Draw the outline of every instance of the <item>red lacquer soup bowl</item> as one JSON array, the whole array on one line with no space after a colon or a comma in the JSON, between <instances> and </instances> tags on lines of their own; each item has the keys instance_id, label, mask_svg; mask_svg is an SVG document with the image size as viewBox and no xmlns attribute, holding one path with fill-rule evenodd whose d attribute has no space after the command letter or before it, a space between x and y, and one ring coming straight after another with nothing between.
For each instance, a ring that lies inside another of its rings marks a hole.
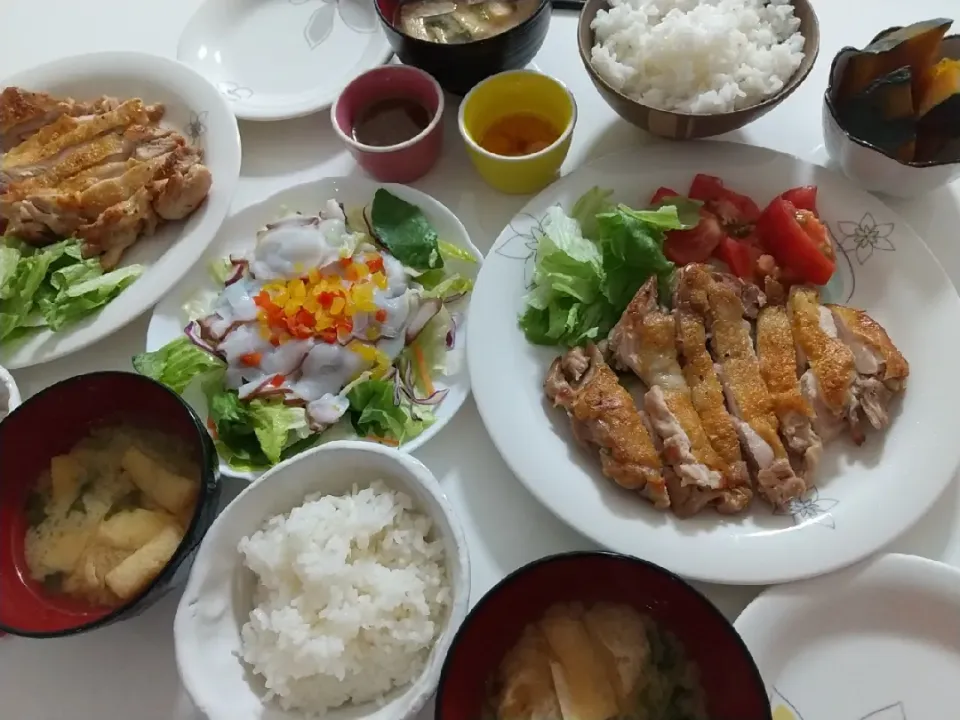
<instances>
[{"instance_id":1,"label":"red lacquer soup bowl","mask_svg":"<svg viewBox=\"0 0 960 720\"><path fill-rule=\"evenodd\" d=\"M441 673L436 704L436 720L481 720L489 681L527 623L539 619L550 606L559 602L612 602L630 605L676 636L685 649L687 657L697 665L705 695L707 716L712 720L771 720L770 705L762 678L741 638L720 611L690 585L661 567L633 557L601 552L580 552L545 557L510 574L483 597L466 618L455 637Z\"/></svg>"},{"instance_id":2,"label":"red lacquer soup bowl","mask_svg":"<svg viewBox=\"0 0 960 720\"><path fill-rule=\"evenodd\" d=\"M140 614L185 578L199 544L217 513L220 491L217 456L212 440L198 416L176 393L147 377L125 372L99 372L74 377L49 387L27 400L0 423L0 632L39 638L59 637L87 631ZM25 507L38 479L50 466L51 457L66 453L95 427L127 422L175 436L192 455L202 471L198 500L182 541L167 565L135 598L118 607L101 607L49 592L30 577L24 554L24 540L28 525Z\"/></svg>"}]
</instances>

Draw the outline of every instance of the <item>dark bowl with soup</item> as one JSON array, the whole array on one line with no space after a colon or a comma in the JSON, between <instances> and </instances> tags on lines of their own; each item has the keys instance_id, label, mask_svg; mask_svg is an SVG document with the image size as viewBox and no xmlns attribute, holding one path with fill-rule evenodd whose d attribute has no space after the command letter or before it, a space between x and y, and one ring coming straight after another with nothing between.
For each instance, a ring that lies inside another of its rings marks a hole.
<instances>
[{"instance_id":1,"label":"dark bowl with soup","mask_svg":"<svg viewBox=\"0 0 960 720\"><path fill-rule=\"evenodd\" d=\"M25 401L0 423L0 632L35 638L61 637L91 630L140 614L185 579L200 542L216 516L221 491L216 450L202 420L177 394L151 379L127 372L100 372L73 377L49 387Z\"/></svg>"},{"instance_id":2,"label":"dark bowl with soup","mask_svg":"<svg viewBox=\"0 0 960 720\"><path fill-rule=\"evenodd\" d=\"M490 76L506 70L523 68L532 61L545 40L550 22L551 6L548 0L376 0L375 6L389 42L402 62L419 68L433 75L444 89L456 95L465 95L473 86Z\"/></svg>"}]
</instances>

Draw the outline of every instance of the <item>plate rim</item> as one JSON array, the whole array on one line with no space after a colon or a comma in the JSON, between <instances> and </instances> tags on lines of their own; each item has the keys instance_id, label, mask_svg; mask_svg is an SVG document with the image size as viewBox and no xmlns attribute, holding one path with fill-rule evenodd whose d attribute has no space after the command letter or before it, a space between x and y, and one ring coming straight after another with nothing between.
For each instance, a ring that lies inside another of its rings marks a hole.
<instances>
[{"instance_id":1,"label":"plate rim","mask_svg":"<svg viewBox=\"0 0 960 720\"><path fill-rule=\"evenodd\" d=\"M57 76L105 73L124 74L136 81L141 67L153 67L157 75L174 93L185 78L209 92L203 111L216 110L223 125L223 132L231 137L224 139L224 146L230 149L229 155L221 158L228 171L219 173L214 179L214 187L218 187L219 204L205 220L208 227L197 241L185 244L179 250L184 258L180 271L156 278L153 283L154 291L148 294L149 301L133 303L110 328L99 332L90 332L87 339L66 349L47 352L40 358L18 358L18 349L1 349L0 357L8 369L23 369L48 363L86 349L118 332L155 306L191 269L204 254L230 212L239 180L242 154L240 133L237 121L225 99L207 79L188 66L174 59L136 51L103 51L78 54L36 65L7 76L0 81L4 85L37 83L47 85L55 83ZM58 333L61 338L77 330L66 328ZM157 262L171 252L169 247L158 257ZM137 286L138 279L124 293ZM183 239L182 230L177 239ZM44 330L51 336L53 331ZM209 212L211 206L205 201Z\"/></svg>"},{"instance_id":2,"label":"plate rim","mask_svg":"<svg viewBox=\"0 0 960 720\"><path fill-rule=\"evenodd\" d=\"M507 466L525 488L557 518L584 537L611 551L635 555L662 565L685 578L706 582L733 585L757 585L785 583L823 575L853 564L875 553L921 521L954 480L960 468L960 451L942 481L927 488L922 502L914 503L912 513L895 515L893 522L886 523L894 531L885 533L882 540L871 537L868 542L855 545L856 550L837 553L829 557L820 552L822 560L799 571L789 571L786 562L774 569L771 562L726 567L719 572L675 550L666 553L646 550L638 555L638 546L628 547L605 538L599 524L591 525L574 511L557 501L536 478L531 478L516 454L508 451L510 439L497 426L503 415L495 411L489 394L482 391L490 384L483 381L480 362L468 362L478 412L491 440ZM960 296L939 260L913 228L881 199L869 194L835 171L790 154L764 147L726 141L707 140L684 143L682 151L667 143L634 147L626 151L606 154L578 167L532 198L511 218L492 244L488 256L492 256L509 238L510 227L523 216L532 217L570 186L578 186L580 174L600 171L604 166L620 168L652 168L647 171L633 169L632 174L639 180L664 166L656 161L665 161L668 168L670 153L727 153L751 155L759 161L790 161L842 185L852 193L868 197L885 208L895 222L918 240L923 250L940 274L939 280L952 291L949 300L960 317ZM474 301L482 308L486 289L485 275L492 275L494 264L489 262L481 269L474 291ZM473 337L486 322L471 323L467 352L470 357L482 343Z\"/></svg>"},{"instance_id":3,"label":"plate rim","mask_svg":"<svg viewBox=\"0 0 960 720\"><path fill-rule=\"evenodd\" d=\"M287 193L326 183L337 183L365 185L373 189L380 188L393 189L402 188L402 192L410 193L414 196L428 198L450 217L465 242L463 246L476 260L477 280L484 264L485 257L475 245L468 231L456 213L438 199L416 187L394 183L381 183L365 176L353 176L338 175L320 177L299 181L276 190L268 196L229 213L199 260L168 290L167 295L174 297L182 296L178 292L200 264L208 261L208 255L214 252L223 229L230 221L243 214L272 206L276 207L283 204L280 198ZM395 449L403 453L412 454L438 435L460 411L466 402L473 394L472 376L469 370L468 332L470 327L468 322L462 337L467 349L463 353L463 374L466 380L464 397L445 421L435 423L409 442ZM221 475L253 483L274 467L259 471L239 471L229 467L218 455ZM151 328L159 318L160 301L151 308L143 344L145 352L150 352ZM472 307L473 291L471 291L467 305L462 312L468 318Z\"/></svg>"},{"instance_id":4,"label":"plate rim","mask_svg":"<svg viewBox=\"0 0 960 720\"><path fill-rule=\"evenodd\" d=\"M273 122L296 119L319 113L331 107L347 85L358 75L388 63L395 53L383 28L378 20L375 33L364 33L358 32L347 26L355 36L364 35L379 37L380 51L374 64L367 66L364 63L357 74L347 77L339 88L329 93L310 92L309 98L299 103L272 107L280 107L271 111L269 106L265 109L257 109L261 106L252 106L245 100L231 101L224 98L230 110L237 119L253 122ZM203 0L194 11L184 25L178 38L175 53L176 61L188 67L202 76L223 97L216 80L208 77L197 67L181 56L181 48L184 38L196 18L205 11L205 5L216 0Z\"/></svg>"}]
</instances>

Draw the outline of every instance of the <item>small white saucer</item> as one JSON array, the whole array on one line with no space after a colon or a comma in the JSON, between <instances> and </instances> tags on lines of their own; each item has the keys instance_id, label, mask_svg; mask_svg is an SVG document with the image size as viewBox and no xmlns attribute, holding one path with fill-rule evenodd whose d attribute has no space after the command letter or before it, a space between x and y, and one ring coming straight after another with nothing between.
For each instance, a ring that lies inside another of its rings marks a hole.
<instances>
[{"instance_id":1,"label":"small white saucer","mask_svg":"<svg viewBox=\"0 0 960 720\"><path fill-rule=\"evenodd\" d=\"M755 659L770 694L773 720L912 720L960 717L960 569L917 557L892 553L828 576L773 588L763 593L746 608L734 624Z\"/></svg>"},{"instance_id":2,"label":"small white saucer","mask_svg":"<svg viewBox=\"0 0 960 720\"><path fill-rule=\"evenodd\" d=\"M392 51L380 26L373 0L206 0L187 24L178 44L177 59L194 68L210 80L230 102L237 118L251 120L282 120L314 113L330 106L345 85L357 75L384 63L390 58Z\"/></svg>"}]
</instances>

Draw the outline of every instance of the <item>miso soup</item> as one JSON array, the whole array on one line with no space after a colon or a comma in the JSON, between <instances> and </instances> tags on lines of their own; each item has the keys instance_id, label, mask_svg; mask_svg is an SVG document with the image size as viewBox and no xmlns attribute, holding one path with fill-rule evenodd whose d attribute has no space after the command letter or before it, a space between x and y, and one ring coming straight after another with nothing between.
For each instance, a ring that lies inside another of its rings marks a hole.
<instances>
[{"instance_id":1,"label":"miso soup","mask_svg":"<svg viewBox=\"0 0 960 720\"><path fill-rule=\"evenodd\" d=\"M495 36L516 26L533 15L542 0L408 0L400 4L395 24L405 34L425 41L446 44L466 43Z\"/></svg>"},{"instance_id":2,"label":"miso soup","mask_svg":"<svg viewBox=\"0 0 960 720\"><path fill-rule=\"evenodd\" d=\"M116 425L97 429L65 453L52 458L49 469L42 474L26 506L28 528L25 539L25 557L30 575L50 594L65 594L94 605L117 606L134 598L161 572L176 552L193 517L200 489L200 468L183 442L171 435L128 425Z\"/></svg>"}]
</instances>

